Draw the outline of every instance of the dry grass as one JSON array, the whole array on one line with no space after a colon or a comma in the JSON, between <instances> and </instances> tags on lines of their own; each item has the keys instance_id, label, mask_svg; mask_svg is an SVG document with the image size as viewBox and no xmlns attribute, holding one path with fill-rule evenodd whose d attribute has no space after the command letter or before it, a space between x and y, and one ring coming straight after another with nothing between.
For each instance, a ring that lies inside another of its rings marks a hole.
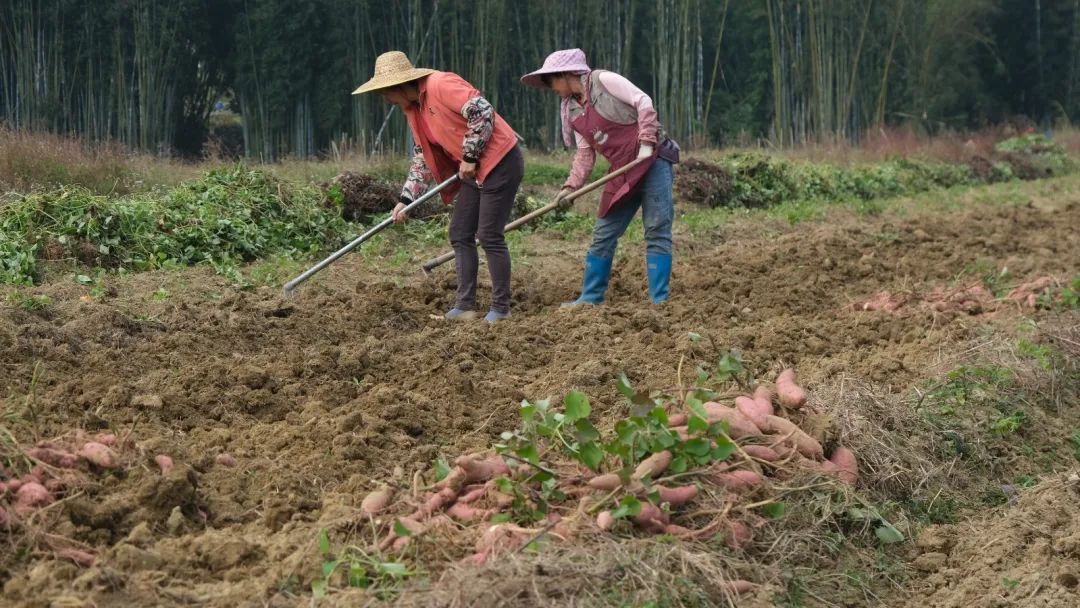
<instances>
[{"instance_id":1,"label":"dry grass","mask_svg":"<svg viewBox=\"0 0 1080 608\"><path fill-rule=\"evenodd\" d=\"M0 191L26 192L36 187L61 185L80 185L100 194L148 191L156 187L168 187L199 176L214 168L232 164L235 160L209 156L200 161L187 161L131 152L115 144L87 142L75 137L54 134L16 132L0 125ZM991 157L995 143L1018 133L1016 128L1006 126L972 133L950 133L932 137L921 136L908 129L883 129L869 135L857 145L844 140L811 144L784 150L745 147L693 150L693 155L704 158L735 152L764 151L789 160L846 165L880 162L894 156L916 156L959 164L974 156ZM321 159L288 159L261 167L281 178L298 183L321 183L348 170L369 173L392 182L404 179L408 160L405 156L368 157L364 151L346 146L332 149ZM561 181L571 162L572 151L559 151L551 153L528 152L527 181ZM1054 132L1054 136L1069 152L1080 154L1080 131L1068 126Z\"/></svg>"}]
</instances>

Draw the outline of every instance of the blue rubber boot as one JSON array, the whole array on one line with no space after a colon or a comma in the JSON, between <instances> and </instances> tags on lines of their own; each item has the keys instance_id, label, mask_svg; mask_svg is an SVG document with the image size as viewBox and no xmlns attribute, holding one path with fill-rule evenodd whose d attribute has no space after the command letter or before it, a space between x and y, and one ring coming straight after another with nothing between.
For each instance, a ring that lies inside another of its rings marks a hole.
<instances>
[{"instance_id":1,"label":"blue rubber boot","mask_svg":"<svg viewBox=\"0 0 1080 608\"><path fill-rule=\"evenodd\" d=\"M653 303L658 304L662 303L668 299L669 293L669 284L672 262L672 256L660 254L649 254L646 256L647 268L647 275L649 287L649 293Z\"/></svg>"},{"instance_id":2,"label":"blue rubber boot","mask_svg":"<svg viewBox=\"0 0 1080 608\"><path fill-rule=\"evenodd\" d=\"M510 316L510 312L501 312L491 309L493 310L489 310L484 319L489 324L506 319Z\"/></svg>"},{"instance_id":3,"label":"blue rubber boot","mask_svg":"<svg viewBox=\"0 0 1080 608\"><path fill-rule=\"evenodd\" d=\"M583 288L580 297L572 302L563 303L561 307L570 307L582 305L597 305L603 303L612 268L613 259L606 259L590 254L586 255L584 267Z\"/></svg>"},{"instance_id":4,"label":"blue rubber boot","mask_svg":"<svg viewBox=\"0 0 1080 608\"><path fill-rule=\"evenodd\" d=\"M445 313L444 318L452 320L470 320L475 318L477 313L471 310L465 310L456 307Z\"/></svg>"}]
</instances>

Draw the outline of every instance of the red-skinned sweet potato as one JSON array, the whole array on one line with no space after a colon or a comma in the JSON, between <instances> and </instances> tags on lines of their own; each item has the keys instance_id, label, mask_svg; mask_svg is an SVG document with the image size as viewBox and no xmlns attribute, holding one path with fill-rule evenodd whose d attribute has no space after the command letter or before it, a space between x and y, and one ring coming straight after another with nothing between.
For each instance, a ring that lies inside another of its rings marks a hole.
<instances>
[{"instance_id":1,"label":"red-skinned sweet potato","mask_svg":"<svg viewBox=\"0 0 1080 608\"><path fill-rule=\"evenodd\" d=\"M781 405L790 408L801 408L806 402L806 393L804 389L796 383L793 369L789 368L782 371L778 377L776 383L777 394Z\"/></svg>"},{"instance_id":2,"label":"red-skinned sweet potato","mask_svg":"<svg viewBox=\"0 0 1080 608\"><path fill-rule=\"evenodd\" d=\"M808 435L794 423L787 419L776 416L768 416L768 431L782 435L791 439L800 453L809 458L820 460L824 457L823 449L820 443Z\"/></svg>"},{"instance_id":3,"label":"red-skinned sweet potato","mask_svg":"<svg viewBox=\"0 0 1080 608\"><path fill-rule=\"evenodd\" d=\"M653 454L641 462L635 470L633 477L635 479L640 479L647 477L654 479L658 478L671 464L673 457L672 452L665 450Z\"/></svg>"},{"instance_id":4,"label":"red-skinned sweet potato","mask_svg":"<svg viewBox=\"0 0 1080 608\"><path fill-rule=\"evenodd\" d=\"M384 484L383 486L371 492L362 500L360 508L362 517L370 517L382 511L389 505L394 493L394 489Z\"/></svg>"}]
</instances>

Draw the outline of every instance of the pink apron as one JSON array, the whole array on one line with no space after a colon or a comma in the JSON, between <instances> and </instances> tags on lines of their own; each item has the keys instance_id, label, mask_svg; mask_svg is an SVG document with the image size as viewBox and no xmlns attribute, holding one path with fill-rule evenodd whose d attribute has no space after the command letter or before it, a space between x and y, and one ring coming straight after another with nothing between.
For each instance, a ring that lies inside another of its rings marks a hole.
<instances>
[{"instance_id":1,"label":"pink apron","mask_svg":"<svg viewBox=\"0 0 1080 608\"><path fill-rule=\"evenodd\" d=\"M584 113L571 121L572 128L584 137L591 147L605 157L610 163L609 173L613 172L635 160L639 149L639 131L637 123L625 125L613 122L605 118L587 101L584 105ZM660 146L654 146L652 159L607 183L602 194L598 217L604 218L615 205L635 192L641 181L648 172L658 155ZM586 79L587 87L585 99L592 100L590 79Z\"/></svg>"}]
</instances>

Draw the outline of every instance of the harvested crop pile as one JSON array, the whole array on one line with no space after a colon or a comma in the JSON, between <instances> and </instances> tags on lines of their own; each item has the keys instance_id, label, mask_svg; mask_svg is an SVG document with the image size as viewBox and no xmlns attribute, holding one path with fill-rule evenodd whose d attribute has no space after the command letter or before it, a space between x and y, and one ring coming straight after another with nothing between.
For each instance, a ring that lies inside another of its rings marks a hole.
<instances>
[{"instance_id":1,"label":"harvested crop pile","mask_svg":"<svg viewBox=\"0 0 1080 608\"><path fill-rule=\"evenodd\" d=\"M329 182L322 184L322 188L328 202L340 207L343 218L348 221L367 221L374 215L384 215L389 213L399 201L399 194L396 189L368 175L346 171ZM409 212L412 218L423 218L445 213L446 208L438 197Z\"/></svg>"},{"instance_id":2,"label":"harvested crop pile","mask_svg":"<svg viewBox=\"0 0 1080 608\"><path fill-rule=\"evenodd\" d=\"M751 546L756 530L767 523L760 513L779 503L770 492L771 479L789 479L797 472L814 472L853 486L859 482L856 454L842 446L835 447L827 460L822 445L799 425L816 414L803 411L807 394L795 381L794 370L786 369L777 377L775 405L772 390L760 383L750 395L735 396L734 406L710 390L700 388L687 394L682 406L666 412L661 399L634 390L624 379L619 387L632 404L629 417L616 422L614 431L600 432L589 420L591 406L583 394L570 392L560 412L546 402L521 404L522 429L505 433L494 451L460 456L452 468L444 464L427 485L414 478L411 488L382 483L361 502L361 516L374 518L380 540L371 550L402 552L424 538L437 537L439 552L467 546L464 562L480 565L545 538L562 542L588 534L666 534L683 540L716 540L735 551ZM732 580L723 585L728 594L751 593L760 581ZM431 545L423 545L415 559L430 559Z\"/></svg>"}]
</instances>

